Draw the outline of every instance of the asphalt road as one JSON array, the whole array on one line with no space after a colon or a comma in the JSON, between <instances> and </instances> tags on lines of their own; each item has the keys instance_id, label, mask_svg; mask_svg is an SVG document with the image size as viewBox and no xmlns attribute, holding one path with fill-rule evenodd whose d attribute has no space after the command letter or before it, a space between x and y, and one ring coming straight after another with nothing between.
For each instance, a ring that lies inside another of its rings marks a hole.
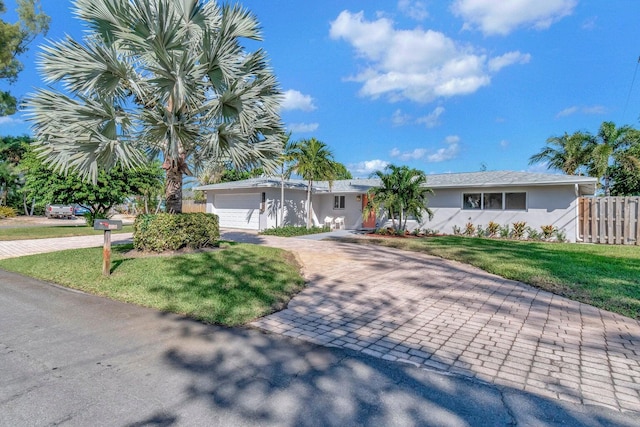
<instances>
[{"instance_id":1,"label":"asphalt road","mask_svg":"<svg viewBox=\"0 0 640 427\"><path fill-rule=\"evenodd\" d=\"M620 413L600 407L588 407L540 398L519 391L369 357L347 350L322 347L249 329L231 329L205 325L178 317L65 289L0 270L0 426L161 426L184 425L230 426L383 425L491 426L510 425L638 425L638 414Z\"/></svg>"}]
</instances>

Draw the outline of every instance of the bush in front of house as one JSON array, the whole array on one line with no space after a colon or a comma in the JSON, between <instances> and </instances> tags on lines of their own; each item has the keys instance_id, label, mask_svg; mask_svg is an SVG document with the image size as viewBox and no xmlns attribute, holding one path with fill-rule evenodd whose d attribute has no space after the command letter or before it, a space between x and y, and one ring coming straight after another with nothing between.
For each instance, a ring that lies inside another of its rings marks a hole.
<instances>
[{"instance_id":1,"label":"bush in front of house","mask_svg":"<svg viewBox=\"0 0 640 427\"><path fill-rule=\"evenodd\" d=\"M0 206L0 219L16 217L17 213L15 209L12 207L4 206Z\"/></svg>"},{"instance_id":2,"label":"bush in front of house","mask_svg":"<svg viewBox=\"0 0 640 427\"><path fill-rule=\"evenodd\" d=\"M305 226L283 226L281 227L277 227L266 229L259 234L276 236L283 237L293 237L305 235L323 233L331 231L329 227L325 226L319 227L315 226L310 228L306 228Z\"/></svg>"},{"instance_id":3,"label":"bush in front of house","mask_svg":"<svg viewBox=\"0 0 640 427\"><path fill-rule=\"evenodd\" d=\"M220 235L218 217L217 215L202 213L191 213L171 214L161 213L159 214L148 214L138 215L134 223L134 236L133 241L135 249L143 251L159 252L175 250L184 248L195 249L217 246Z\"/></svg>"}]
</instances>

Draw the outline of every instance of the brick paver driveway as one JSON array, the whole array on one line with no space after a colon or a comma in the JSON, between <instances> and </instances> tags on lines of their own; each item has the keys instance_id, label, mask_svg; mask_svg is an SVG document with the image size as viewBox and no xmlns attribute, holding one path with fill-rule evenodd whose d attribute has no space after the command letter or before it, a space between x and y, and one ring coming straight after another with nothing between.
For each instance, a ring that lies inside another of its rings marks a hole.
<instances>
[{"instance_id":1,"label":"brick paver driveway","mask_svg":"<svg viewBox=\"0 0 640 427\"><path fill-rule=\"evenodd\" d=\"M638 321L581 304L529 286L492 275L470 266L421 254L397 251L385 248L335 242L277 238L260 236L261 243L295 251L303 264L308 286L291 301L287 309L256 321L252 325L266 330L322 344L344 347L392 361L400 361L437 369L568 401L606 406L620 410L640 411L640 325Z\"/></svg>"}]
</instances>

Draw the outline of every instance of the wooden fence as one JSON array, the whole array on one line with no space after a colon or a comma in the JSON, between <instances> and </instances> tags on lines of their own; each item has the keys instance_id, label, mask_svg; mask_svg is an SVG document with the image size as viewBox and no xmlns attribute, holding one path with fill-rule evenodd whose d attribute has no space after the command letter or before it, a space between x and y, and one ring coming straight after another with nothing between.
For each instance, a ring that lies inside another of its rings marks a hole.
<instances>
[{"instance_id":1,"label":"wooden fence","mask_svg":"<svg viewBox=\"0 0 640 427\"><path fill-rule=\"evenodd\" d=\"M206 203L204 202L196 202L193 200L183 200L182 203L182 212L185 213L205 213L206 211Z\"/></svg>"},{"instance_id":2,"label":"wooden fence","mask_svg":"<svg viewBox=\"0 0 640 427\"><path fill-rule=\"evenodd\" d=\"M581 240L586 243L620 244L625 245L640 245L640 197L584 197L579 199L579 227Z\"/></svg>"}]
</instances>

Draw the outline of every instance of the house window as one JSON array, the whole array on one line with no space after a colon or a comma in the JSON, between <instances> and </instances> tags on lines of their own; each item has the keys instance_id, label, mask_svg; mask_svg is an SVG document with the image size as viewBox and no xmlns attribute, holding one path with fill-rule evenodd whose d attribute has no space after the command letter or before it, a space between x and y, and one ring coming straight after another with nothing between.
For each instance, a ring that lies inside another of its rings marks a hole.
<instances>
[{"instance_id":1,"label":"house window","mask_svg":"<svg viewBox=\"0 0 640 427\"><path fill-rule=\"evenodd\" d=\"M503 207L502 203L503 197L503 193L484 193L483 198L483 209L490 210L501 210Z\"/></svg>"},{"instance_id":2,"label":"house window","mask_svg":"<svg viewBox=\"0 0 640 427\"><path fill-rule=\"evenodd\" d=\"M481 209L481 198L482 194L480 193L467 193L463 194L463 208L466 209Z\"/></svg>"},{"instance_id":3,"label":"house window","mask_svg":"<svg viewBox=\"0 0 640 427\"><path fill-rule=\"evenodd\" d=\"M468 210L474 210L478 209L487 210L526 210L526 192L488 192L486 193L463 193L463 209Z\"/></svg>"},{"instance_id":4,"label":"house window","mask_svg":"<svg viewBox=\"0 0 640 427\"><path fill-rule=\"evenodd\" d=\"M505 210L526 210L526 193L523 192L519 193L505 193Z\"/></svg>"},{"instance_id":5,"label":"house window","mask_svg":"<svg viewBox=\"0 0 640 427\"><path fill-rule=\"evenodd\" d=\"M345 197L344 195L342 196L334 196L334 209L345 209Z\"/></svg>"}]
</instances>

